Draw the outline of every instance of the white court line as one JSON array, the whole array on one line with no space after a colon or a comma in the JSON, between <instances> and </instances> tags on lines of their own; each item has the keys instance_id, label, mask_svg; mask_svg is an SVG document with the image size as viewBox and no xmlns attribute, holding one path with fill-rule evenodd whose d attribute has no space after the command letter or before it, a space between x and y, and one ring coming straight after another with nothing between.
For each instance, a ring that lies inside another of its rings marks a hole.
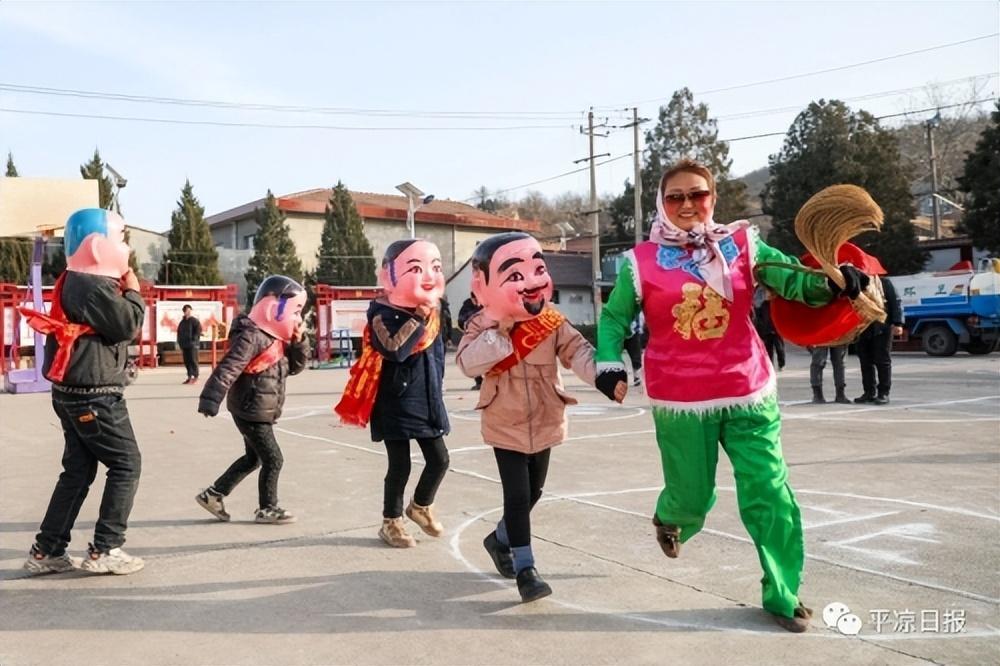
<instances>
[{"instance_id":1,"label":"white court line","mask_svg":"<svg viewBox=\"0 0 1000 666\"><path fill-rule=\"evenodd\" d=\"M781 420L789 420L810 419L819 416L832 416L855 415L871 412L882 412L912 409L926 407L938 407L956 404L963 404L1000 399L1000 394L975 398L945 401L905 404L895 404L866 407L857 407L848 410L842 409L823 413L819 412L807 414L782 413Z\"/></svg>"},{"instance_id":2,"label":"white court line","mask_svg":"<svg viewBox=\"0 0 1000 666\"><path fill-rule=\"evenodd\" d=\"M847 564L819 556L807 554L806 558L840 567L919 586L946 592L993 604L1000 604L1000 600L971 592L874 570ZM811 494L883 501L939 510L946 512L983 518L1000 522L1000 517L966 510L904 500L821 491L797 490L796 494ZM661 488L650 487L639 489L629 489L599 493L586 493L578 495L551 495L553 500L560 499L648 519L648 515L581 499L587 496L657 491ZM384 452L318 436L308 435L276 427L275 430L292 435L335 444L377 455L385 456ZM453 472L480 479L499 485L499 480L473 471L450 468ZM751 544L751 540L745 537L705 528L703 532ZM736 491L733 487L718 486L719 490ZM472 519L465 524L466 527L476 519Z\"/></svg>"},{"instance_id":3,"label":"white court line","mask_svg":"<svg viewBox=\"0 0 1000 666\"><path fill-rule=\"evenodd\" d=\"M803 520L803 530L822 528L856 522L869 520L898 514L900 511L890 511L888 512L878 513L833 520L821 523L815 523L807 524ZM806 505L799 505L804 507Z\"/></svg>"}]
</instances>

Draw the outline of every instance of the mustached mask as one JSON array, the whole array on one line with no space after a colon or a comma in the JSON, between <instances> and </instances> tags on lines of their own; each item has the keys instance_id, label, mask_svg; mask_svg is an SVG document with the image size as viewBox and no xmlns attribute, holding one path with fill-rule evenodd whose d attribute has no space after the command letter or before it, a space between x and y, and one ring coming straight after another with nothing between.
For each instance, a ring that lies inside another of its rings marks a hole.
<instances>
[{"instance_id":1,"label":"mustached mask","mask_svg":"<svg viewBox=\"0 0 1000 666\"><path fill-rule=\"evenodd\" d=\"M532 236L519 232L509 232L490 237L480 243L473 252L472 263L473 269L472 290L487 316L496 321L526 321L539 315L553 297L553 284L539 244Z\"/></svg>"},{"instance_id":2,"label":"mustached mask","mask_svg":"<svg viewBox=\"0 0 1000 666\"><path fill-rule=\"evenodd\" d=\"M279 275L268 276L260 285L255 295L254 304L248 317L260 328L272 336L287 343L291 341L294 334L303 321L303 310L306 304L307 294L303 286L291 278Z\"/></svg>"},{"instance_id":3,"label":"mustached mask","mask_svg":"<svg viewBox=\"0 0 1000 666\"><path fill-rule=\"evenodd\" d=\"M391 244L384 255L379 273L379 281L385 292L387 300L396 307L412 309L422 306L437 308L445 290L445 283L440 252L436 245L428 241L411 239L397 241Z\"/></svg>"},{"instance_id":4,"label":"mustached mask","mask_svg":"<svg viewBox=\"0 0 1000 666\"><path fill-rule=\"evenodd\" d=\"M89 208L77 211L68 218L64 232L64 246L68 270L119 279L129 271L129 258L131 251L124 239L125 223L122 217L114 212L98 208Z\"/></svg>"}]
</instances>

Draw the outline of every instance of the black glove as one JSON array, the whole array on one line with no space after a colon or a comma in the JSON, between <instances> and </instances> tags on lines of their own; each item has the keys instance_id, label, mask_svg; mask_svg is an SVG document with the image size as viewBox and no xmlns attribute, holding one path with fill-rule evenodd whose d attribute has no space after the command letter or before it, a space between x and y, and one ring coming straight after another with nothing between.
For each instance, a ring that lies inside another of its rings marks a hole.
<instances>
[{"instance_id":1,"label":"black glove","mask_svg":"<svg viewBox=\"0 0 1000 666\"><path fill-rule=\"evenodd\" d=\"M838 296L843 295L852 300L856 299L860 294L870 284L870 277L859 269L849 264L844 264L839 267L845 279L845 286L842 288L831 279L827 278L828 284L835 298Z\"/></svg>"},{"instance_id":2,"label":"black glove","mask_svg":"<svg viewBox=\"0 0 1000 666\"><path fill-rule=\"evenodd\" d=\"M206 417L218 415L219 405L213 401L202 398L199 401L198 412L205 415Z\"/></svg>"},{"instance_id":3,"label":"black glove","mask_svg":"<svg viewBox=\"0 0 1000 666\"><path fill-rule=\"evenodd\" d=\"M612 401L617 401L615 395L615 390L619 382L623 382L627 383L628 379L627 372L623 369L605 369L598 374L595 379L595 385L597 389Z\"/></svg>"}]
</instances>

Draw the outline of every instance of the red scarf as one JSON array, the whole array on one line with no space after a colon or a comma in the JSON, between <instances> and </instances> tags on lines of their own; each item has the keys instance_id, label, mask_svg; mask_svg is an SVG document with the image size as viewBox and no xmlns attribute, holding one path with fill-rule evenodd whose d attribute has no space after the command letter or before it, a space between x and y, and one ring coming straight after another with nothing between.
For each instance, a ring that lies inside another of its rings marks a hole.
<instances>
[{"instance_id":1,"label":"red scarf","mask_svg":"<svg viewBox=\"0 0 1000 666\"><path fill-rule=\"evenodd\" d=\"M343 423L363 427L367 425L377 396L383 361L383 357L370 344L371 331L370 325L366 325L363 334L361 356L350 369L350 376L341 399L334 409ZM414 348L414 353L423 352L433 344L440 331L440 318L438 310L433 310L429 316L423 335Z\"/></svg>"},{"instance_id":2,"label":"red scarf","mask_svg":"<svg viewBox=\"0 0 1000 666\"><path fill-rule=\"evenodd\" d=\"M55 283L50 314L33 310L27 307L19 307L18 310L31 328L40 333L55 336L58 345L47 376L50 381L59 382L65 377L76 341L79 337L96 333L90 325L70 322L66 316L61 305L61 291L67 272L63 271Z\"/></svg>"},{"instance_id":3,"label":"red scarf","mask_svg":"<svg viewBox=\"0 0 1000 666\"><path fill-rule=\"evenodd\" d=\"M537 317L515 324L511 331L510 336L514 349L512 353L492 367L486 374L490 375L499 375L513 367L536 348L562 325L567 320L564 316L551 306L547 306Z\"/></svg>"},{"instance_id":4,"label":"red scarf","mask_svg":"<svg viewBox=\"0 0 1000 666\"><path fill-rule=\"evenodd\" d=\"M263 372L279 362L285 356L285 345L281 340L275 339L266 349L251 360L244 369L244 374L258 374Z\"/></svg>"}]
</instances>

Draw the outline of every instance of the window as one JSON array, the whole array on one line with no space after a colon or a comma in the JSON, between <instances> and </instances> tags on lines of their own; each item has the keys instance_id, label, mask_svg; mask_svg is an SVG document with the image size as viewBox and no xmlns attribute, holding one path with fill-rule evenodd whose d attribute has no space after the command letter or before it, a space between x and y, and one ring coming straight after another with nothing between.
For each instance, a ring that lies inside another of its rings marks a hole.
<instances>
[{"instance_id":1,"label":"window","mask_svg":"<svg viewBox=\"0 0 1000 666\"><path fill-rule=\"evenodd\" d=\"M569 304L582 304L584 299L582 294L570 294L569 299Z\"/></svg>"},{"instance_id":2,"label":"window","mask_svg":"<svg viewBox=\"0 0 1000 666\"><path fill-rule=\"evenodd\" d=\"M243 249L254 249L255 233L250 235L244 236L242 246L243 244Z\"/></svg>"}]
</instances>

